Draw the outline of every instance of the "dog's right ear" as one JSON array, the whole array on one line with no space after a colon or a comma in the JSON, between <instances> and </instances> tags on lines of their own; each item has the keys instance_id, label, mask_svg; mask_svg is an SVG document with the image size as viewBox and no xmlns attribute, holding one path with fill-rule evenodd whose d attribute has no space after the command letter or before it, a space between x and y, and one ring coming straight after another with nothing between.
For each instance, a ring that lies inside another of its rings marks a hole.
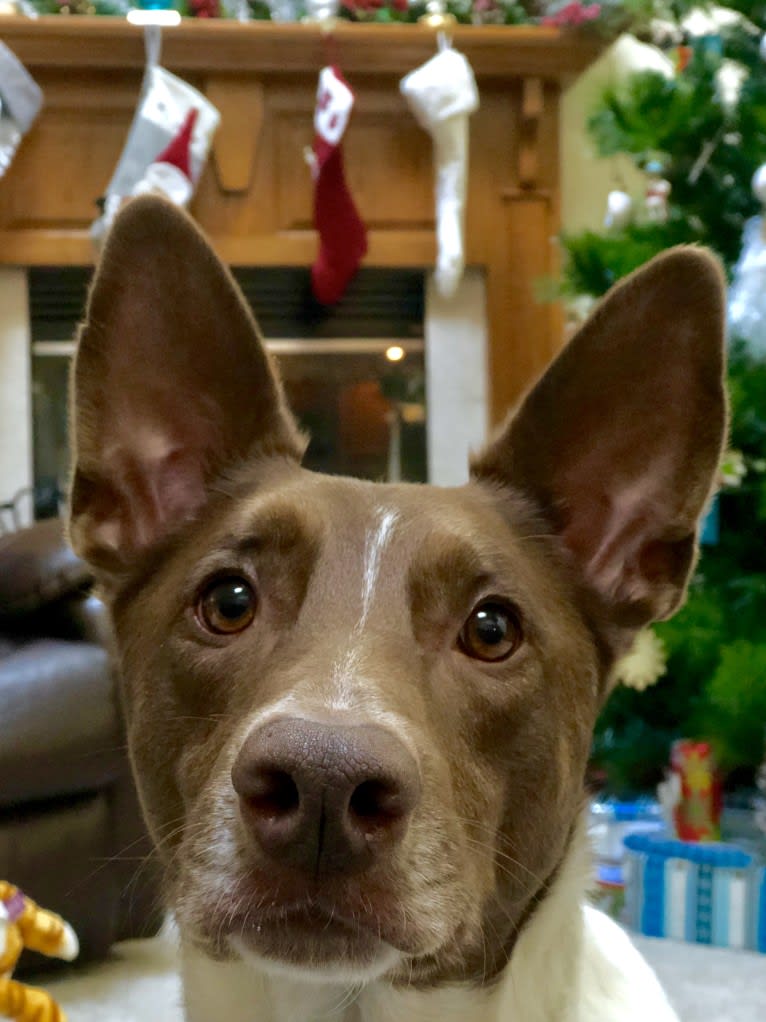
<instances>
[{"instance_id":1,"label":"dog's right ear","mask_svg":"<svg viewBox=\"0 0 766 1022\"><path fill-rule=\"evenodd\" d=\"M681 603L695 558L698 525L716 478L726 427L726 403L723 379L725 307L723 274L715 259L700 249L680 248L661 255L615 287L523 401L521 407L493 443L473 461L473 477L524 493L544 514L563 542L562 547L591 596L611 648L621 653L636 630L651 621L669 616Z\"/></svg>"},{"instance_id":2,"label":"dog's right ear","mask_svg":"<svg viewBox=\"0 0 766 1022\"><path fill-rule=\"evenodd\" d=\"M256 325L234 281L189 217L162 199L145 197L130 201L114 221L91 291L73 372L71 421L74 462L70 507L70 537L77 552L104 573L123 573L140 556L201 507L213 479L246 457L259 452L300 459L305 444L285 404L281 386L260 339Z\"/></svg>"}]
</instances>

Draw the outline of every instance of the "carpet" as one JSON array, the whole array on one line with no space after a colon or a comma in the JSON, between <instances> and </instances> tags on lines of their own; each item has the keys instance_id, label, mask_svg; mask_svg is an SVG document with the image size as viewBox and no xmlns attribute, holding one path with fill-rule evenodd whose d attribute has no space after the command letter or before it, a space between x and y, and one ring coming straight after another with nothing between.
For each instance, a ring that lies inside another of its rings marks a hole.
<instances>
[{"instance_id":1,"label":"carpet","mask_svg":"<svg viewBox=\"0 0 766 1022\"><path fill-rule=\"evenodd\" d=\"M636 937L635 943L655 970L683 1022L766 1022L766 955L683 943L659 939Z\"/></svg>"},{"instance_id":2,"label":"carpet","mask_svg":"<svg viewBox=\"0 0 766 1022\"><path fill-rule=\"evenodd\" d=\"M62 1005L67 1013L69 1022L181 1022L180 985L177 974L177 956L172 939L158 937L153 939L129 941L117 945L106 962L74 969L70 972L45 983L45 987Z\"/></svg>"},{"instance_id":3,"label":"carpet","mask_svg":"<svg viewBox=\"0 0 766 1022\"><path fill-rule=\"evenodd\" d=\"M175 970L176 956L172 938L160 937L151 940L133 941L118 945L107 962L77 970L47 983L47 987L66 1008L70 1022L181 1022L179 985ZM636 943L657 972L684 1022L764 1022L766 1018L766 956L637 937Z\"/></svg>"}]
</instances>

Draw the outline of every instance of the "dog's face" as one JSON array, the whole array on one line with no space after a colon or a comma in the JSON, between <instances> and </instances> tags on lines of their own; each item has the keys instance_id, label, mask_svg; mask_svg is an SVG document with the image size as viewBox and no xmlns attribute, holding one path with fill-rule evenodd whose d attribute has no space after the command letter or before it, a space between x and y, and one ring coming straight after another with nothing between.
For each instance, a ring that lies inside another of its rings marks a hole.
<instances>
[{"instance_id":1,"label":"dog's face","mask_svg":"<svg viewBox=\"0 0 766 1022\"><path fill-rule=\"evenodd\" d=\"M715 263L698 250L676 251L617 288L543 378L499 437L475 460L470 484L456 489L370 483L316 475L299 467L304 443L283 403L282 391L234 285L187 217L156 198L133 200L115 222L91 296L74 375L75 465L71 533L76 548L95 566L112 609L121 662L130 745L146 815L167 868L169 893L185 937L217 957L254 957L273 966L360 981L383 973L401 982L489 981L506 962L519 931L544 896L566 853L583 797L583 778L594 720L608 688L609 667L639 627L676 609L693 562L697 522L712 485L724 432L721 281Z\"/></svg>"}]
</instances>

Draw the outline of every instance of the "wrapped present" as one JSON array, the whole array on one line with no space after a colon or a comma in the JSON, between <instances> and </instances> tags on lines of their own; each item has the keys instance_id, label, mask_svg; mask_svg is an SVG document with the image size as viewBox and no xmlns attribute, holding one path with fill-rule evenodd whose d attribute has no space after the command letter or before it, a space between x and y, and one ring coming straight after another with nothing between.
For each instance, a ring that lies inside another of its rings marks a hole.
<instances>
[{"instance_id":1,"label":"wrapped present","mask_svg":"<svg viewBox=\"0 0 766 1022\"><path fill-rule=\"evenodd\" d=\"M722 788L710 742L681 739L673 744L671 752L671 770L677 779L678 798L673 811L673 821L677 837L684 841L717 841L720 837L720 821L722 805Z\"/></svg>"},{"instance_id":2,"label":"wrapped present","mask_svg":"<svg viewBox=\"0 0 766 1022\"><path fill-rule=\"evenodd\" d=\"M766 867L753 855L735 845L719 843L693 843L670 839L658 834L629 835L625 840L626 854L624 872L626 885L625 902L626 922L634 929L646 935L740 949L749 949L766 953Z\"/></svg>"}]
</instances>

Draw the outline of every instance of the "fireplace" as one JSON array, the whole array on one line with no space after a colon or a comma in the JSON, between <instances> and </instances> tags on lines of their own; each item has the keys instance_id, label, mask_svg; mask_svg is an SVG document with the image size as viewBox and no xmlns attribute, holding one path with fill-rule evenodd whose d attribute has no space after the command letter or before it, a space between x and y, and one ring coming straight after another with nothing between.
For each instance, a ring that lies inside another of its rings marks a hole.
<instances>
[{"instance_id":1,"label":"fireplace","mask_svg":"<svg viewBox=\"0 0 766 1022\"><path fill-rule=\"evenodd\" d=\"M484 290L481 273L469 273L461 288L462 299L446 308L421 270L362 268L341 306L324 311L311 300L308 273L305 269L236 267L232 270L258 319L268 345L278 361L291 406L312 438L305 464L314 470L376 479L457 483L465 479L468 451L483 441L488 414L483 370L486 358L486 327L483 314ZM32 485L38 516L55 513L64 495L68 471L67 382L76 325L80 319L92 270L88 267L30 267L16 283L27 292L29 325L13 332L27 348L27 359L17 359L18 389L28 388L32 454L30 470L17 476L18 487Z\"/></svg>"},{"instance_id":2,"label":"fireplace","mask_svg":"<svg viewBox=\"0 0 766 1022\"><path fill-rule=\"evenodd\" d=\"M364 269L373 274L419 272L423 312L416 332L274 335L264 323L270 341L299 343L283 352L288 375L304 373L304 397L317 391L309 366L315 355L336 366L338 394L354 385L347 372L354 359L363 388L345 396L331 448L346 458L328 467L374 475L426 475L433 482L451 484L464 480L467 449L477 446L560 348L563 338L560 310L537 301L536 285L556 272L560 201L558 133L561 88L597 56L601 44L582 35L542 27L456 26L452 40L473 64L482 104L471 120L469 185L466 209L466 276L451 302L437 295L429 277L435 254L432 141L413 119L398 89L401 77L434 54L435 36L420 25L344 25L333 29L335 55L357 91L353 126L344 142L348 180L368 230L369 249ZM79 269L94 259L89 228L128 131L140 90L145 57L142 31L118 18L4 18L4 39L40 83L47 102L2 181L0 216L0 499L33 481L31 369L35 370L37 475L60 482L64 475L64 389L67 331L32 338L27 281L38 268ZM311 183L302 152L311 139L318 70L327 59L327 39L316 26L186 22L164 34L162 64L203 90L223 114L210 159L190 209L224 261L233 266L305 275L317 252L311 212ZM380 402L381 382L373 368L384 364L386 340L404 341L405 363L425 377L425 399ZM404 448L418 435L420 468ZM328 413L310 402L303 410L309 418ZM399 460L389 438L400 431ZM378 401L373 424L371 402Z\"/></svg>"}]
</instances>

